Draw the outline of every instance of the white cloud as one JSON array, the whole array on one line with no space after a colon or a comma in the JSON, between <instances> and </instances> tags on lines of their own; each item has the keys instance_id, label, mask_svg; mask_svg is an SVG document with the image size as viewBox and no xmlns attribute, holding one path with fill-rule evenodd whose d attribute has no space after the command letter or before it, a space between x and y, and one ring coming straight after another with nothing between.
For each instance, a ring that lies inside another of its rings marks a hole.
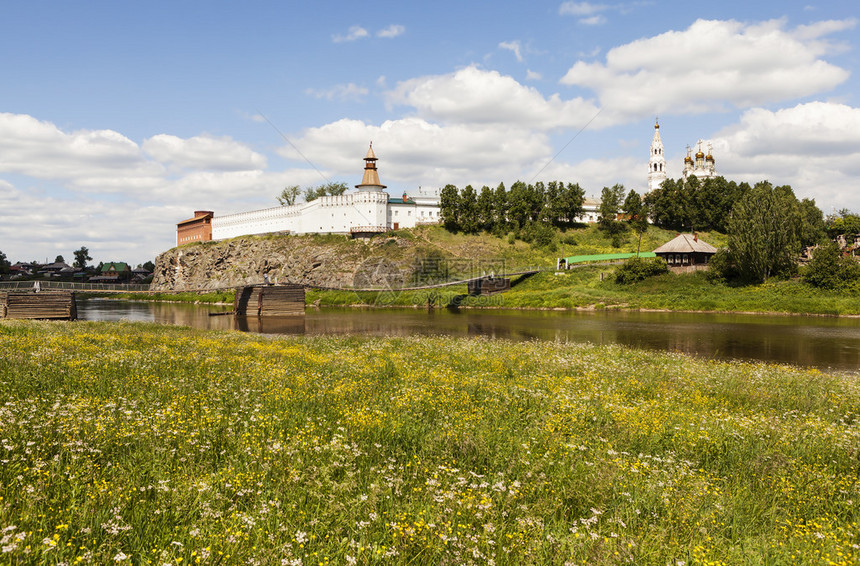
<instances>
[{"instance_id":1,"label":"white cloud","mask_svg":"<svg viewBox=\"0 0 860 566\"><path fill-rule=\"evenodd\" d=\"M511 77L502 75L496 71L487 71L471 66L451 74L422 77L401 82L387 95L390 103L408 105L415 108L418 115L429 120L462 124L495 124L545 130L560 128L581 127L596 114L597 108L592 102L579 98L564 101L557 93L546 98L536 89L522 85Z\"/></svg>"},{"instance_id":2,"label":"white cloud","mask_svg":"<svg viewBox=\"0 0 860 566\"><path fill-rule=\"evenodd\" d=\"M592 158L573 163L567 162L562 154L558 160L554 161L544 169L536 180L548 181L555 180L578 183L586 192L586 198L599 198L603 187L620 183L624 185L628 191L632 189L638 192L643 193L647 183L647 163L632 157Z\"/></svg>"},{"instance_id":3,"label":"white cloud","mask_svg":"<svg viewBox=\"0 0 860 566\"><path fill-rule=\"evenodd\" d=\"M333 42L338 43L345 42L349 42L368 37L368 31L360 26L353 26L349 28L347 35L336 35L332 36Z\"/></svg>"},{"instance_id":4,"label":"white cloud","mask_svg":"<svg viewBox=\"0 0 860 566\"><path fill-rule=\"evenodd\" d=\"M799 198L814 198L824 212L845 207L860 211L860 195L857 191L856 180L860 172L860 109L841 104L822 102L812 102L774 111L757 108L746 111L739 122L720 131L714 137L714 154L719 172L728 178L753 182L766 179L776 184L790 184Z\"/></svg>"},{"instance_id":5,"label":"white cloud","mask_svg":"<svg viewBox=\"0 0 860 566\"><path fill-rule=\"evenodd\" d=\"M405 27L401 25L396 24L392 24L386 28L377 32L377 37L384 38L392 38L397 37L405 33Z\"/></svg>"},{"instance_id":6,"label":"white cloud","mask_svg":"<svg viewBox=\"0 0 860 566\"><path fill-rule=\"evenodd\" d=\"M146 139L142 148L121 134L110 130L64 132L55 125L26 115L0 114L0 174L9 174L10 178L0 178L0 249L14 260L51 259L59 253L67 256L82 245L89 247L96 261L127 261L140 264L175 244L175 223L190 216L194 209L209 208L221 212L276 206L275 196L283 185L319 182L319 175L312 169L269 172L263 156L228 138L216 138L204 135L185 139L163 134ZM16 186L17 175L27 188Z\"/></svg>"},{"instance_id":7,"label":"white cloud","mask_svg":"<svg viewBox=\"0 0 860 566\"><path fill-rule=\"evenodd\" d=\"M41 179L64 179L83 189L111 192L123 190L123 182L134 179L136 187L152 186L164 174L164 168L159 164L146 160L141 150L136 143L112 130L84 130L68 133L62 131L50 122L40 121L28 115L0 113L0 172L13 173Z\"/></svg>"},{"instance_id":8,"label":"white cloud","mask_svg":"<svg viewBox=\"0 0 860 566\"><path fill-rule=\"evenodd\" d=\"M658 114L710 112L732 106L743 108L770 102L794 99L828 90L848 79L848 71L817 58L828 50L828 43L821 41L822 35L840 29L837 25L808 26L802 30L786 30L783 21L771 21L755 25L746 25L733 21L715 21L697 20L686 30L669 32L610 49L604 63L577 62L561 80L563 84L591 89L597 93L602 107L615 119L636 118Z\"/></svg>"},{"instance_id":9,"label":"white cloud","mask_svg":"<svg viewBox=\"0 0 860 566\"><path fill-rule=\"evenodd\" d=\"M525 170L532 168L536 170L552 153L547 137L516 125L490 124L464 124L438 125L417 117L386 121L378 126L355 120L345 119L305 131L296 143L308 158L341 176L359 181L363 170L362 158L371 139L379 162L380 177L383 184L402 183L440 183L471 184L496 183L503 179L516 178ZM283 148L281 153L288 158L301 159L293 148Z\"/></svg>"},{"instance_id":10,"label":"white cloud","mask_svg":"<svg viewBox=\"0 0 860 566\"><path fill-rule=\"evenodd\" d=\"M561 3L559 10L559 15L589 16L609 9L609 6L602 4L592 4L588 2L577 2L570 1Z\"/></svg>"},{"instance_id":11,"label":"white cloud","mask_svg":"<svg viewBox=\"0 0 860 566\"><path fill-rule=\"evenodd\" d=\"M532 81L536 80L540 80L543 78L542 77L541 73L530 70L527 70L526 75L526 79Z\"/></svg>"},{"instance_id":12,"label":"white cloud","mask_svg":"<svg viewBox=\"0 0 860 566\"><path fill-rule=\"evenodd\" d=\"M508 42L500 42L497 47L512 51L516 57L517 61L522 62L523 58L521 52L521 46L519 40Z\"/></svg>"},{"instance_id":13,"label":"white cloud","mask_svg":"<svg viewBox=\"0 0 860 566\"><path fill-rule=\"evenodd\" d=\"M159 134L144 141L143 150L159 162L191 169L209 169L221 171L254 170L266 168L266 160L264 156L255 152L245 145L226 137L217 138L206 136L198 136L185 139L165 134Z\"/></svg>"},{"instance_id":14,"label":"white cloud","mask_svg":"<svg viewBox=\"0 0 860 566\"><path fill-rule=\"evenodd\" d=\"M326 90L307 89L305 93L318 99L335 100L351 100L355 101L359 100L368 94L369 90L367 88L359 86L353 83L340 84ZM385 77L381 77L383 81Z\"/></svg>"},{"instance_id":15,"label":"white cloud","mask_svg":"<svg viewBox=\"0 0 860 566\"><path fill-rule=\"evenodd\" d=\"M581 19L578 21L584 25L594 26L602 25L608 21L604 16L600 15L596 15L586 18Z\"/></svg>"}]
</instances>

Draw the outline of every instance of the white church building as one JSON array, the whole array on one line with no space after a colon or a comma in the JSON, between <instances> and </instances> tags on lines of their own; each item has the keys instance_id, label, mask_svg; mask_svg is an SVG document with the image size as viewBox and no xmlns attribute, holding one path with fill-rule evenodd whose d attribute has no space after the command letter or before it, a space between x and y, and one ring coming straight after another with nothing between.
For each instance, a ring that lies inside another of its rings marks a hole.
<instances>
[{"instance_id":1,"label":"white church building","mask_svg":"<svg viewBox=\"0 0 860 566\"><path fill-rule=\"evenodd\" d=\"M712 144L708 143L708 155L702 151L703 140L698 140L698 150L695 156L695 162L691 156L691 148L687 145L687 155L684 160L684 165L682 175L684 180L694 176L701 179L718 177L715 167L715 160L712 154ZM658 120L655 124L655 130L650 152L648 180L648 192L658 189L667 178L667 166L664 154L664 146L660 136L660 128Z\"/></svg>"},{"instance_id":2,"label":"white church building","mask_svg":"<svg viewBox=\"0 0 860 566\"><path fill-rule=\"evenodd\" d=\"M346 234L355 236L379 233L426 224L434 224L440 222L440 203L438 193L419 189L417 195L409 196L405 193L399 197L391 197L380 182L376 164L377 160L371 145L366 155L364 173L361 183L355 186L357 191L335 196L322 196L308 202L216 217L212 211L196 211L194 218L177 223L177 245L198 241L219 240L240 236L270 233L287 233L298 234L321 233Z\"/></svg>"}]
</instances>

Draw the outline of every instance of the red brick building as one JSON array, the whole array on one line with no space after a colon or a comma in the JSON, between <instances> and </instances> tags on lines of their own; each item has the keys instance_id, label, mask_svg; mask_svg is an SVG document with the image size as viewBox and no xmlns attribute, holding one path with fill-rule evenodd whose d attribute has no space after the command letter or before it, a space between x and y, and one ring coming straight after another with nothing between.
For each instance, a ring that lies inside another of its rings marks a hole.
<instances>
[{"instance_id":1,"label":"red brick building","mask_svg":"<svg viewBox=\"0 0 860 566\"><path fill-rule=\"evenodd\" d=\"M177 224L177 245L181 245L196 242L212 241L212 227L211 223L215 213L211 211L195 211L193 218L182 221Z\"/></svg>"}]
</instances>

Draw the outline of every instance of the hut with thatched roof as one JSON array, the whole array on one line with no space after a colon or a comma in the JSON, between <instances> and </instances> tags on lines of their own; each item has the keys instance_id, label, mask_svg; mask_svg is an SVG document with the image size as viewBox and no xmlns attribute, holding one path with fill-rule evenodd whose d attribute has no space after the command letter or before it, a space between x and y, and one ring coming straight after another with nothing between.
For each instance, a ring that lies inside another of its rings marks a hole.
<instances>
[{"instance_id":1,"label":"hut with thatched roof","mask_svg":"<svg viewBox=\"0 0 860 566\"><path fill-rule=\"evenodd\" d=\"M654 250L655 254L665 260L670 268L685 268L700 269L705 267L710 259L717 251L715 247L699 239L697 233L691 234L680 234L673 239Z\"/></svg>"}]
</instances>

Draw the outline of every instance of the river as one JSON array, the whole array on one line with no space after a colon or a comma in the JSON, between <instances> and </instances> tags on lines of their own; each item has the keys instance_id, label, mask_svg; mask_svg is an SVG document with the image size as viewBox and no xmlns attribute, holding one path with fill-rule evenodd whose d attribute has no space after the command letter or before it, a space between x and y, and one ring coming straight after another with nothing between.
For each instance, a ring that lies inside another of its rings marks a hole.
<instances>
[{"instance_id":1,"label":"river","mask_svg":"<svg viewBox=\"0 0 860 566\"><path fill-rule=\"evenodd\" d=\"M269 334L346 335L421 335L480 336L518 340L532 339L610 344L665 351L677 351L708 358L754 360L808 366L830 371L857 371L860 366L860 318L814 317L620 311L592 311L439 310L395 309L308 309L305 316L274 318L215 316L209 314L227 311L230 307L191 305L172 303L129 302L103 299L78 299L79 319L109 321L145 321L190 326L203 329L237 330Z\"/></svg>"}]
</instances>

